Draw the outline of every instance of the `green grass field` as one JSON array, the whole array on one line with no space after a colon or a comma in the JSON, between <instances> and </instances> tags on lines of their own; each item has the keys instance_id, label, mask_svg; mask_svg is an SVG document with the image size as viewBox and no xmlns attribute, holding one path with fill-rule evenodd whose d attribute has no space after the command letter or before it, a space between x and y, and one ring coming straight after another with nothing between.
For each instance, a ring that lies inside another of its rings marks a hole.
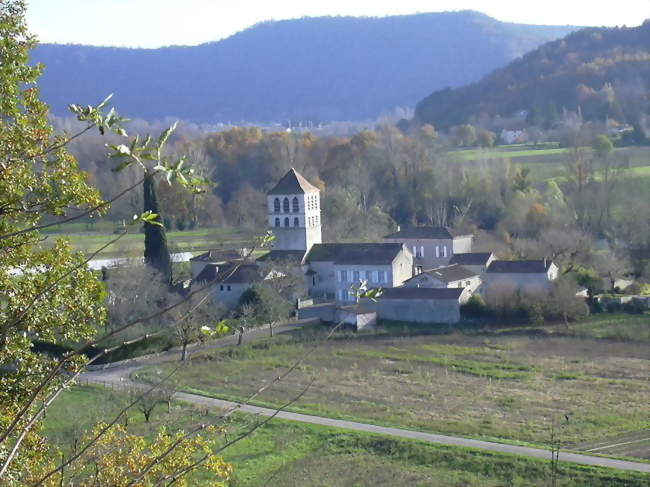
<instances>
[{"instance_id":1,"label":"green grass field","mask_svg":"<svg viewBox=\"0 0 650 487\"><path fill-rule=\"evenodd\" d=\"M562 432L565 445L574 446L650 429L650 397L648 341L650 315L638 316L616 322L595 320L563 331L563 327L551 327L548 331L536 329L480 330L424 332L419 328L408 334L396 324L389 330L358 334L340 333L309 356L299 370L259 399L260 404L272 406L279 404L294 391L300 390L315 376L318 381L292 409L302 412L420 430L542 445L548 444L551 417L567 414L571 419ZM242 399L284 370L317 340L322 340L325 330L313 329L280 336L235 348L215 351L194 357L191 364L179 372L179 379L187 391L235 400ZM138 372L138 377L146 380L160 368L155 367ZM638 335L640 339L624 339Z\"/></svg>"},{"instance_id":2,"label":"green grass field","mask_svg":"<svg viewBox=\"0 0 650 487\"><path fill-rule=\"evenodd\" d=\"M463 162L487 162L500 159L508 159L512 162L530 170L531 178L535 181L542 181L554 178L562 178L565 172L564 163L568 156L569 148L560 148L552 144L541 144L537 146L522 145L498 146L494 148L484 149L461 150L449 152L452 156ZM610 157L620 161L626 161L629 168L624 171L626 175L635 176L650 176L650 147L625 147L623 148L616 148Z\"/></svg>"},{"instance_id":3,"label":"green grass field","mask_svg":"<svg viewBox=\"0 0 650 487\"><path fill-rule=\"evenodd\" d=\"M227 228L205 228L193 230L166 232L171 252L198 252L222 247L226 249L250 246L251 234L243 229ZM48 238L44 241L44 245L51 245L56 237L68 238L75 249L88 253L94 252L118 236L112 232L113 224L109 222L102 222L95 225L94 230L82 223L67 224L51 227L46 233ZM133 228L128 234L99 254L98 258L141 256L144 250L144 234Z\"/></svg>"},{"instance_id":4,"label":"green grass field","mask_svg":"<svg viewBox=\"0 0 650 487\"><path fill-rule=\"evenodd\" d=\"M250 436L226 450L223 456L235 466L231 487L257 487L270 486L297 487L410 486L444 487L550 486L550 463L540 460L455 447L436 445L278 420L273 420ZM68 446L96 421L112 417L124 401L122 394L98 387L75 387L64 393L49 411L44 423L44 433L59 445ZM129 430L151 436L161 424L172 430L182 429L198 422L215 424L219 411L199 411L186 404L174 403L170 413L162 404L154 413L150 424L145 424L140 413L133 411L129 413ZM559 485L579 487L641 487L646 485L644 476L640 474L561 463L559 470ZM226 425L230 436L243 431L254 424L255 419L250 416L239 415ZM209 479L194 477L190 485L209 485Z\"/></svg>"}]
</instances>

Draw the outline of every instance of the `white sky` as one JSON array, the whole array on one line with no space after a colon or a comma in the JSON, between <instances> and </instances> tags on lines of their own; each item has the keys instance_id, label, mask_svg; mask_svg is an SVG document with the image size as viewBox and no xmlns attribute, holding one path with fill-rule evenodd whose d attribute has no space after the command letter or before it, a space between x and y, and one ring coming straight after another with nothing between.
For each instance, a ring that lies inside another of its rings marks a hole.
<instances>
[{"instance_id":1,"label":"white sky","mask_svg":"<svg viewBox=\"0 0 650 487\"><path fill-rule=\"evenodd\" d=\"M29 0L28 19L31 30L44 42L71 43L141 47L157 47L163 45L193 45L223 38L261 21L325 15L379 16L469 9L480 11L502 21L531 24L602 26L626 25L637 26L650 16L650 0L546 0L540 1L520 0L295 0L193 0Z\"/></svg>"}]
</instances>

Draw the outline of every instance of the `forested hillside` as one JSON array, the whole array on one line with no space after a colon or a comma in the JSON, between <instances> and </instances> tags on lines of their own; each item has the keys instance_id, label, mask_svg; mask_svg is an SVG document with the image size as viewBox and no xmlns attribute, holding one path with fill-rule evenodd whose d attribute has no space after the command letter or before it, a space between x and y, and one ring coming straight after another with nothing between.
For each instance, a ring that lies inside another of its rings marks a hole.
<instances>
[{"instance_id":1,"label":"forested hillside","mask_svg":"<svg viewBox=\"0 0 650 487\"><path fill-rule=\"evenodd\" d=\"M309 18L261 23L221 41L190 47L166 47L158 49L134 49L72 45L40 45L33 54L33 59L48 66L40 82L43 96L57 114L63 114L68 103L92 104L114 91L116 102L123 112L135 117L154 119L167 116L207 123L245 120L263 122L303 119L312 121L359 120L376 117L397 107L411 106L433 90L467 84L543 43L566 35L574 27L519 25L500 22L477 12L465 11L376 18L335 17Z\"/></svg>"},{"instance_id":2,"label":"forested hillside","mask_svg":"<svg viewBox=\"0 0 650 487\"><path fill-rule=\"evenodd\" d=\"M650 20L635 28L589 28L570 34L566 38L547 43L501 69L496 70L475 84L455 89L447 89L435 92L420 102L416 109L416 119L423 123L432 124L438 128L446 128L480 119L492 119L497 116L508 117L525 110L528 122L540 126L549 126L559 119L565 110L579 112L583 120L597 120L614 119L622 123L635 124L650 111Z\"/></svg>"}]
</instances>

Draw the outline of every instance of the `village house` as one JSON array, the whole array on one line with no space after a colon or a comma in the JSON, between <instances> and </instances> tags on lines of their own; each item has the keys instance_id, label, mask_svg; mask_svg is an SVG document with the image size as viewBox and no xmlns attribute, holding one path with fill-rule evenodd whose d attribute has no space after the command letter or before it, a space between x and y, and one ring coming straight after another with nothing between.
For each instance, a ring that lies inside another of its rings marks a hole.
<instances>
[{"instance_id":1,"label":"village house","mask_svg":"<svg viewBox=\"0 0 650 487\"><path fill-rule=\"evenodd\" d=\"M247 291L256 283L271 276L262 276L259 265L254 262L242 262L238 261L220 266L214 265L207 265L199 275L193 281L193 285L203 286L208 285L212 285L212 300L228 309L236 307L240 302L243 295Z\"/></svg>"},{"instance_id":2,"label":"village house","mask_svg":"<svg viewBox=\"0 0 650 487\"><path fill-rule=\"evenodd\" d=\"M478 292L487 295L491 292L501 291L505 292L518 291L525 294L534 295L545 292L551 289L552 283L558 276L558 268L551 260L541 259L539 260L523 260L517 261L495 260L491 262L483 279L483 284Z\"/></svg>"},{"instance_id":3,"label":"village house","mask_svg":"<svg viewBox=\"0 0 650 487\"><path fill-rule=\"evenodd\" d=\"M398 227L397 231L385 237L383 241L402 244L411 251L414 258L414 269L417 274L425 269L431 269L449 264L453 254L471 252L473 235L459 234L445 227L411 227L402 229Z\"/></svg>"},{"instance_id":4,"label":"village house","mask_svg":"<svg viewBox=\"0 0 650 487\"><path fill-rule=\"evenodd\" d=\"M433 288L459 288L466 289L470 294L474 293L481 283L481 278L477 273L457 264L454 264L433 269L427 270L405 281L404 286L407 287Z\"/></svg>"},{"instance_id":5,"label":"village house","mask_svg":"<svg viewBox=\"0 0 650 487\"><path fill-rule=\"evenodd\" d=\"M496 258L492 252L474 252L472 253L455 253L452 257L449 263L460 265L481 276L486 272L489 265Z\"/></svg>"},{"instance_id":6,"label":"village house","mask_svg":"<svg viewBox=\"0 0 650 487\"><path fill-rule=\"evenodd\" d=\"M396 243L328 243L314 245L304 259L310 296L324 300L333 300L345 303L355 301L355 296L351 289L352 284L358 286L361 281L367 281L368 287L395 287L401 285L412 276L413 258L410 252L403 245Z\"/></svg>"},{"instance_id":7,"label":"village house","mask_svg":"<svg viewBox=\"0 0 650 487\"><path fill-rule=\"evenodd\" d=\"M192 276L195 280L207 266L217 267L227 265L233 262L243 260L242 251L236 250L209 250L209 251L189 259Z\"/></svg>"}]
</instances>

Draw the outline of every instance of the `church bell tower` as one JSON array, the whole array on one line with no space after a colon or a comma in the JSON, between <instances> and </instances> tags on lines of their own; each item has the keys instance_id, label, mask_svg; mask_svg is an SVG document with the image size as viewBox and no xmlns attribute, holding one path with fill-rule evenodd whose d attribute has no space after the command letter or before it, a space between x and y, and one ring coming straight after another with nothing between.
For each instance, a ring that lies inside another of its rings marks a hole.
<instances>
[{"instance_id":1,"label":"church bell tower","mask_svg":"<svg viewBox=\"0 0 650 487\"><path fill-rule=\"evenodd\" d=\"M268 226L276 238L273 244L273 251L299 251L308 252L314 244L321 243L320 191L295 170L291 168L288 172L267 195L267 206Z\"/></svg>"}]
</instances>

